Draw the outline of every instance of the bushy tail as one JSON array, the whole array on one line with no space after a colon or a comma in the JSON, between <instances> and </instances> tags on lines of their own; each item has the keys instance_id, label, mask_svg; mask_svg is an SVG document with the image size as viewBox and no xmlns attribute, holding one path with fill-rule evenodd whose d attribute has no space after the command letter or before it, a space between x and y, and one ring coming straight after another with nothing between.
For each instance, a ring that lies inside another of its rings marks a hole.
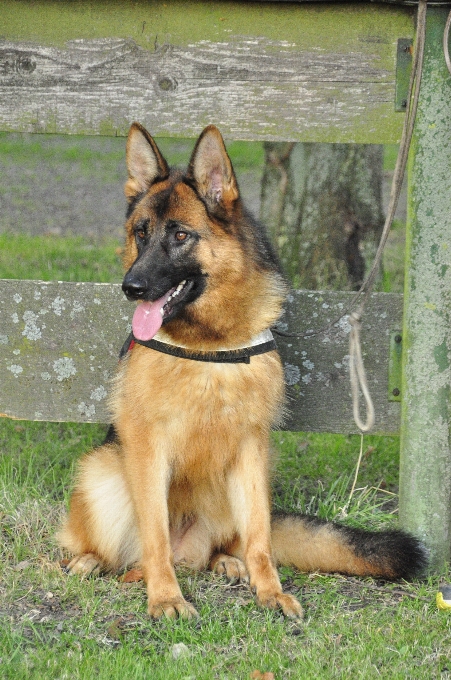
<instances>
[{"instance_id":1,"label":"bushy tail","mask_svg":"<svg viewBox=\"0 0 451 680\"><path fill-rule=\"evenodd\" d=\"M318 571L328 573L336 572L350 575L378 577L388 579L410 578L418 574L427 566L427 551L421 542L412 536L400 530L392 530L373 532L344 526L310 517L293 515L279 516L275 515L272 522L272 539L273 553L277 564L294 566L301 571L306 572Z\"/></svg>"}]
</instances>

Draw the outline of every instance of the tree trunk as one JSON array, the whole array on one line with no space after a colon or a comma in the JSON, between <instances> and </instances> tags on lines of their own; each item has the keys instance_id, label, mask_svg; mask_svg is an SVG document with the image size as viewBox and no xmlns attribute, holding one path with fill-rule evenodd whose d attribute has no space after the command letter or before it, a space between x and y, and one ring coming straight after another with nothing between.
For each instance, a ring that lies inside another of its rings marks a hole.
<instances>
[{"instance_id":1,"label":"tree trunk","mask_svg":"<svg viewBox=\"0 0 451 680\"><path fill-rule=\"evenodd\" d=\"M373 258L383 225L382 190L383 148L375 145L265 143L265 166L262 181L261 219L268 227L275 243L286 274L295 287L311 289L358 289Z\"/></svg>"}]
</instances>

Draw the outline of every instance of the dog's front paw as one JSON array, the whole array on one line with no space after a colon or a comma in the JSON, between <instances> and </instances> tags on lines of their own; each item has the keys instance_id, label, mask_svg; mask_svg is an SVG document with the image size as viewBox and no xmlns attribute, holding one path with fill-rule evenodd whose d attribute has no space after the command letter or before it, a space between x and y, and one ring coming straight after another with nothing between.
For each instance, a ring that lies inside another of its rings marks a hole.
<instances>
[{"instance_id":1,"label":"dog's front paw","mask_svg":"<svg viewBox=\"0 0 451 680\"><path fill-rule=\"evenodd\" d=\"M187 619L198 618L199 616L195 608L182 597L178 597L165 601L160 601L156 602L149 600L148 607L148 612L151 617L157 619L163 616L170 618L182 618Z\"/></svg>"},{"instance_id":2,"label":"dog's front paw","mask_svg":"<svg viewBox=\"0 0 451 680\"><path fill-rule=\"evenodd\" d=\"M292 595L286 594L281 591L257 591L257 602L262 606L274 609L281 609L284 615L289 618L295 619L299 619L303 618L303 610L301 605L297 599Z\"/></svg>"},{"instance_id":3,"label":"dog's front paw","mask_svg":"<svg viewBox=\"0 0 451 680\"><path fill-rule=\"evenodd\" d=\"M210 569L215 573L219 575L225 576L228 581L232 583L242 582L243 583L249 583L249 576L244 563L239 559L226 554L217 554L212 560L210 564Z\"/></svg>"}]
</instances>

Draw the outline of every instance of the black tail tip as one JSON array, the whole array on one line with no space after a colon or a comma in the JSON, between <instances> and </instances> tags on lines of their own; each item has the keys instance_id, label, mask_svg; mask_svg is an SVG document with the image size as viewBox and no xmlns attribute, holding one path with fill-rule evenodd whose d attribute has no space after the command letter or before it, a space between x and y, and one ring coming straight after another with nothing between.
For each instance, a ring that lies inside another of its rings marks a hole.
<instances>
[{"instance_id":1,"label":"black tail tip","mask_svg":"<svg viewBox=\"0 0 451 680\"><path fill-rule=\"evenodd\" d=\"M387 573L387 577L394 580L403 579L408 580L421 575L427 567L429 562L429 554L427 549L421 541L414 536L400 529L395 529L378 532L362 532L351 529L347 540L352 544L356 554L383 569Z\"/></svg>"},{"instance_id":2,"label":"black tail tip","mask_svg":"<svg viewBox=\"0 0 451 680\"><path fill-rule=\"evenodd\" d=\"M402 578L408 580L414 577L421 576L427 568L429 563L429 552L424 544L414 536L402 530L397 530L394 537L398 544L398 549L393 558L394 563L393 566L397 573L396 578Z\"/></svg>"}]
</instances>

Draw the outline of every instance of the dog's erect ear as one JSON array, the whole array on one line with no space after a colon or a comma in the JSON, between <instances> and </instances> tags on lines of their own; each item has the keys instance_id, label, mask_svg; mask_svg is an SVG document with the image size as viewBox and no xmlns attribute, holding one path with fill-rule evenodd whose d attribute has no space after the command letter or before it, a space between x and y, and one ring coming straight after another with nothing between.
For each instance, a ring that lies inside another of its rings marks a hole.
<instances>
[{"instance_id":1,"label":"dog's erect ear","mask_svg":"<svg viewBox=\"0 0 451 680\"><path fill-rule=\"evenodd\" d=\"M134 122L131 127L128 136L126 148L126 159L129 178L126 183L125 188L125 193L128 199L131 199L137 195L147 190L154 182L163 180L167 178L169 174L169 168L165 160L161 154L154 140L141 124Z\"/></svg>"},{"instance_id":2,"label":"dog's erect ear","mask_svg":"<svg viewBox=\"0 0 451 680\"><path fill-rule=\"evenodd\" d=\"M231 162L226 150L221 134L215 126L211 125L204 129L195 146L187 171L187 178L194 183L199 193L205 200L211 210L221 205L226 208L239 197L238 186Z\"/></svg>"}]
</instances>

